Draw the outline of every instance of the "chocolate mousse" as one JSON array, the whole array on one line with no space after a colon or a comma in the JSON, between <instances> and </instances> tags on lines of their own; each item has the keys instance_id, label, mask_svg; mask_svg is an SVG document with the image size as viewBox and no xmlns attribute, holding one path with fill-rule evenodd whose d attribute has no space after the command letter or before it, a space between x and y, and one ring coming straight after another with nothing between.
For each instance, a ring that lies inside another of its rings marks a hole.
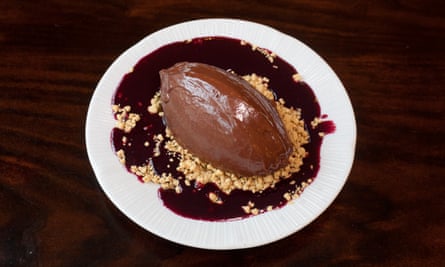
<instances>
[{"instance_id":1,"label":"chocolate mousse","mask_svg":"<svg viewBox=\"0 0 445 267\"><path fill-rule=\"evenodd\" d=\"M170 68L160 71L161 85L161 103L167 126L178 143L195 155L204 162L209 163L220 170L243 176L267 175L287 165L293 149L285 128L275 107L275 103L266 98L247 82L235 74L210 65L200 63L180 62Z\"/></svg>"}]
</instances>

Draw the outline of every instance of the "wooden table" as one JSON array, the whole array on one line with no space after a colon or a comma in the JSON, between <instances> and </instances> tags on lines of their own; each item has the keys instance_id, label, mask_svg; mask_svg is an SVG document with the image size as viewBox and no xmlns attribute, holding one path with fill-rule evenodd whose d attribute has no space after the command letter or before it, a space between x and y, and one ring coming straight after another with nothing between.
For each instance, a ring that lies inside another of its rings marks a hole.
<instances>
[{"instance_id":1,"label":"wooden table","mask_svg":"<svg viewBox=\"0 0 445 267\"><path fill-rule=\"evenodd\" d=\"M255 1L4 1L0 4L0 266L286 266L445 266L445 218L444 208L445 182L445 126L445 4L441 1ZM318 219L302 230L278 242L251 249L227 251L210 251L182 246L160 238L138 227L113 206L99 186L86 155L84 128L88 105L98 80L117 56L145 36L166 26L187 20L211 17L241 18L269 25L306 43L326 59L342 80L353 104L357 121L358 135L355 162L346 185L333 204Z\"/></svg>"}]
</instances>

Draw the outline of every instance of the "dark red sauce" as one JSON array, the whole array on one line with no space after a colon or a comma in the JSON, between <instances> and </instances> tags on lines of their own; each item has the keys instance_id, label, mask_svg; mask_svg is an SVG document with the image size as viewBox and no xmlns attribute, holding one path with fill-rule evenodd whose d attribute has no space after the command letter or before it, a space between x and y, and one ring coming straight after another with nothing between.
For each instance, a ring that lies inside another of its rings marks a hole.
<instances>
[{"instance_id":1,"label":"dark red sauce","mask_svg":"<svg viewBox=\"0 0 445 267\"><path fill-rule=\"evenodd\" d=\"M199 62L213 65L225 69L231 69L241 76L254 73L270 78L269 88L273 89L278 98L283 98L286 102L286 106L300 108L310 136L310 143L304 146L308 152L300 171L291 177L276 184L274 188L270 188L260 193L254 193L238 190L232 191L230 195L219 192L223 204L212 203L208 198L209 192L218 192L218 188L213 184L187 186L181 181L183 191L179 194L172 190L165 190L159 189L159 195L166 207L178 214L188 218L212 221L237 219L247 217L241 207L250 201L255 202L255 207L265 211L267 206L271 205L275 208L283 207L287 202L283 197L283 193L295 191L295 185L291 185L289 181L296 181L296 184L315 178L319 169L321 142L320 132L327 134L335 131L335 126L333 122L324 120L314 130L309 123L316 117L326 119L327 115L322 115L318 102L311 88L304 82L295 82L291 76L298 72L281 58L275 57L273 64L262 54L258 51L253 51L251 45L241 45L240 40L223 37L196 38L190 42L178 42L166 45L142 58L134 67L133 71L125 75L116 91L112 104L118 104L122 107L128 105L132 107L131 112L140 114L141 119L130 133L126 133L116 128L112 130L112 141L115 151L123 149L126 156L126 166L128 170L131 165L138 165L151 164L158 173L171 173L176 177L182 175L176 171L177 159L172 162L161 144L161 155L153 158L153 146L143 146L146 141L153 142L153 135L164 134L165 126L160 116L151 114L147 110L150 100L159 89L160 84L159 71L181 61ZM122 141L124 135L127 139L125 145Z\"/></svg>"}]
</instances>

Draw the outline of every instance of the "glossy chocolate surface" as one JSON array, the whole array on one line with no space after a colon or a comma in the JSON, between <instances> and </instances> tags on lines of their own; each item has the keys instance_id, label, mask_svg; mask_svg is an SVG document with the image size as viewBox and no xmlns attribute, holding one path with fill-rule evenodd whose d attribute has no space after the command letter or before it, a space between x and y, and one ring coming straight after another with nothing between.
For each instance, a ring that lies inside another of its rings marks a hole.
<instances>
[{"instance_id":1,"label":"glossy chocolate surface","mask_svg":"<svg viewBox=\"0 0 445 267\"><path fill-rule=\"evenodd\" d=\"M224 171L246 176L265 175L285 166L292 151L292 145L283 124L275 107L275 103L269 100L242 78L225 70L210 65L199 63L182 62L160 72L161 84L161 101L167 126L172 132L178 143L202 160Z\"/></svg>"}]
</instances>

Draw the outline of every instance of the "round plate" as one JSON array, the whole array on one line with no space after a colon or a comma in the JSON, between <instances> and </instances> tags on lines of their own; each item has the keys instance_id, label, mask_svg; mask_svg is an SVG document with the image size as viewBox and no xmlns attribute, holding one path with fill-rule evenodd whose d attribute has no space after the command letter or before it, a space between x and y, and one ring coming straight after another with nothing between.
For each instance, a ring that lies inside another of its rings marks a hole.
<instances>
[{"instance_id":1,"label":"round plate","mask_svg":"<svg viewBox=\"0 0 445 267\"><path fill-rule=\"evenodd\" d=\"M106 195L123 213L140 226L154 234L174 242L194 247L213 249L235 249L252 247L262 245L278 240L298 231L319 216L333 201L344 185L353 163L356 138L356 126L352 106L342 83L325 61L306 45L292 37L266 26L248 21L229 19L205 19L191 21L167 27L148 36L119 56L107 70L98 84L90 103L86 123L86 145L89 158L99 183ZM158 196L158 186L153 184L142 184L120 164L112 148L110 133L115 124L111 109L112 97L122 78L140 59L158 48L170 43L204 36L222 36L243 40L274 52L296 68L306 82L310 85L317 97L323 114L328 114L330 120L335 121L336 132L325 137L321 149L320 171L314 181L299 198L281 208L255 216L233 221L213 222L189 219L177 215L164 206Z\"/></svg>"}]
</instances>

